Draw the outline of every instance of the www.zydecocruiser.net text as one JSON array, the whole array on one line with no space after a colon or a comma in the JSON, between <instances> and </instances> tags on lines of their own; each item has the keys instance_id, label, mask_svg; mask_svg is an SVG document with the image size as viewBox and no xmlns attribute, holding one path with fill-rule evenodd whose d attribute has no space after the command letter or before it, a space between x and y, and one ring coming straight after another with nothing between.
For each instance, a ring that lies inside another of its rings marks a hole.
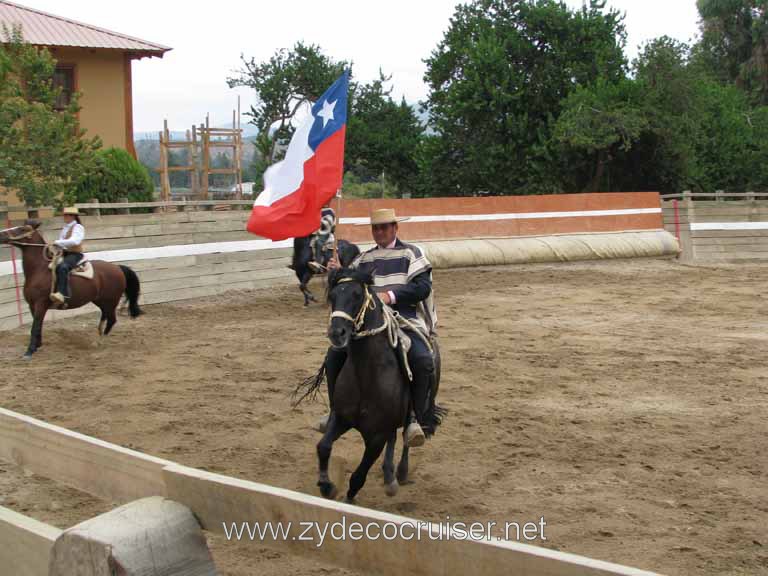
<instances>
[{"instance_id":1,"label":"www.zydecocruiser.net text","mask_svg":"<svg viewBox=\"0 0 768 576\"><path fill-rule=\"evenodd\" d=\"M345 516L340 521L330 522L307 521L300 522L222 522L225 536L228 540L241 541L293 541L312 542L319 548L329 540L335 541L388 540L423 540L446 541L455 540L532 542L537 540L546 541L545 529L546 522L543 516L534 522L497 522L493 521L475 522L452 521L449 516L445 522L437 523L421 521L387 522L365 521L348 521Z\"/></svg>"}]
</instances>

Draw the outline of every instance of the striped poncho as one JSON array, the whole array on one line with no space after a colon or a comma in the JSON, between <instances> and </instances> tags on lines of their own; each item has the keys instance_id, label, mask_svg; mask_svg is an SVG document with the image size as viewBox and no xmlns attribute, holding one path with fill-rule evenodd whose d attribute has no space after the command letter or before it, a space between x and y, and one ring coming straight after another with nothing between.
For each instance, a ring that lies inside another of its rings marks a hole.
<instances>
[{"instance_id":1,"label":"striped poncho","mask_svg":"<svg viewBox=\"0 0 768 576\"><path fill-rule=\"evenodd\" d=\"M351 266L364 272L374 274L374 291L378 293L392 291L395 297L394 310L420 328L427 336L436 333L437 321L432 290L432 266L420 248L414 245L402 242L398 238L393 248L385 248L375 247L359 255Z\"/></svg>"}]
</instances>

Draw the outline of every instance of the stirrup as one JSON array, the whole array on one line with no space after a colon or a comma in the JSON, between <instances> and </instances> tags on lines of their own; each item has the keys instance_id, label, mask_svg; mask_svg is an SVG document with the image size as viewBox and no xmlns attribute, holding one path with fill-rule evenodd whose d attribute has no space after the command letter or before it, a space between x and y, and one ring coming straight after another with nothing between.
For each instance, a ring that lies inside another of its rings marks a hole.
<instances>
[{"instance_id":1,"label":"stirrup","mask_svg":"<svg viewBox=\"0 0 768 576\"><path fill-rule=\"evenodd\" d=\"M315 261L310 261L306 264L311 270L318 273L323 271L324 267L323 267Z\"/></svg>"},{"instance_id":2,"label":"stirrup","mask_svg":"<svg viewBox=\"0 0 768 576\"><path fill-rule=\"evenodd\" d=\"M408 426L406 430L406 445L409 447L420 447L425 443L426 437L420 425L416 421L412 421Z\"/></svg>"},{"instance_id":3,"label":"stirrup","mask_svg":"<svg viewBox=\"0 0 768 576\"><path fill-rule=\"evenodd\" d=\"M59 292L55 292L50 294L50 299L51 301L59 304L63 304L66 302L66 298Z\"/></svg>"}]
</instances>

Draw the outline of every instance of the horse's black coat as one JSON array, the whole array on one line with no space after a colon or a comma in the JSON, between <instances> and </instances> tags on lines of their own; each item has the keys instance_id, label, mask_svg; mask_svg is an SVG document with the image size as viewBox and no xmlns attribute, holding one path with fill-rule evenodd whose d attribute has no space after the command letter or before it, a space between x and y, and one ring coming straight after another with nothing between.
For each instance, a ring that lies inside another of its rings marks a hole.
<instances>
[{"instance_id":1,"label":"horse's black coat","mask_svg":"<svg viewBox=\"0 0 768 576\"><path fill-rule=\"evenodd\" d=\"M336 488L328 476L328 465L333 443L351 428L358 430L364 439L365 449L362 461L351 477L346 498L351 502L364 485L369 469L387 446L383 467L388 493L393 493L397 486L394 476L394 452L398 427L407 428L411 412L411 387L398 360L398 352L391 347L386 332L362 338L353 338L355 327L346 318L334 317L327 332L332 346L347 349L347 359L337 379L331 400L331 411L324 436L318 444L319 474L318 485L323 496L335 498ZM329 278L328 299L333 311L341 311L355 319L364 304L366 291L373 279L370 275L347 269L333 272ZM430 408L427 416L428 428L433 430L439 425L444 412L434 401L439 387L440 360L438 352L435 357L436 377L430 400ZM367 310L361 332L381 326L384 321L382 301L373 293L375 308ZM299 401L317 392L325 376L325 363L317 375L298 387L297 392L304 391ZM408 473L408 447L404 446L397 472L397 481L406 482ZM342 279L352 280L341 283Z\"/></svg>"},{"instance_id":2,"label":"horse's black coat","mask_svg":"<svg viewBox=\"0 0 768 576\"><path fill-rule=\"evenodd\" d=\"M293 269L299 281L299 288L304 297L304 305L307 306L310 301L316 302L315 297L309 289L308 285L314 273L308 264L314 259L312 247L312 236L304 236L306 237L295 238L291 268ZM360 251L356 245L344 240L339 240L337 244L337 249L340 262L343 266L348 266L359 255ZM326 251L323 255L323 261L319 263L326 267L331 255L331 251Z\"/></svg>"}]
</instances>

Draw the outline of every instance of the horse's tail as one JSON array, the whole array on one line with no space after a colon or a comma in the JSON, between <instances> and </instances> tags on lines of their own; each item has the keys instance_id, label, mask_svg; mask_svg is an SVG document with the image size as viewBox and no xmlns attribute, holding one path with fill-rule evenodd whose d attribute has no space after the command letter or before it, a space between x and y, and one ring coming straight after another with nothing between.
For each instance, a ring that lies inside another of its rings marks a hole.
<instances>
[{"instance_id":1,"label":"horse's tail","mask_svg":"<svg viewBox=\"0 0 768 576\"><path fill-rule=\"evenodd\" d=\"M317 374L306 379L296 387L292 394L292 404L295 409L303 400L309 397L314 401L326 375L326 364L324 361L321 367Z\"/></svg>"},{"instance_id":2,"label":"horse's tail","mask_svg":"<svg viewBox=\"0 0 768 576\"><path fill-rule=\"evenodd\" d=\"M138 301L140 293L140 282L136 273L130 268L121 264L120 267L126 279L126 289L125 294L129 303L129 311L132 318L138 317L142 312L139 306Z\"/></svg>"}]
</instances>

